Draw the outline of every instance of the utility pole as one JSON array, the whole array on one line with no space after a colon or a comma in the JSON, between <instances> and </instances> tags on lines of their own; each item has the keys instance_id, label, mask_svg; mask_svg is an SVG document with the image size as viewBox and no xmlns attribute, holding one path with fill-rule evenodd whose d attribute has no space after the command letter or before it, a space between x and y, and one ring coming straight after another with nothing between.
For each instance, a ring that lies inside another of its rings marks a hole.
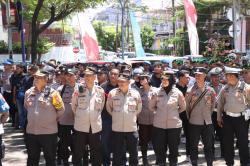
<instances>
[{"instance_id":1,"label":"utility pole","mask_svg":"<svg viewBox=\"0 0 250 166\"><path fill-rule=\"evenodd\" d=\"M118 37L119 33L119 28L118 30L119 24L119 12L117 12L117 16L116 20L117 18L116 22L117 20L116 25L116 53L118 50L118 45L119 41L118 43L119 35Z\"/></svg>"},{"instance_id":2,"label":"utility pole","mask_svg":"<svg viewBox=\"0 0 250 166\"><path fill-rule=\"evenodd\" d=\"M125 40L125 28L124 24L125 20L124 22L125 12L125 8L126 0L120 0L121 7L122 11L122 15L121 26L122 40L121 39L122 54L122 59L124 59L124 52L125 42L124 44Z\"/></svg>"},{"instance_id":3,"label":"utility pole","mask_svg":"<svg viewBox=\"0 0 250 166\"><path fill-rule=\"evenodd\" d=\"M176 31L175 22L175 18L174 20L175 16L175 0L172 0L172 16L173 20L172 24L173 28L173 34L174 38L176 35ZM173 47L173 52L175 52L176 47L174 42Z\"/></svg>"},{"instance_id":4,"label":"utility pole","mask_svg":"<svg viewBox=\"0 0 250 166\"><path fill-rule=\"evenodd\" d=\"M172 0L172 11L173 9L172 15L173 19L175 16L175 0ZM173 33L175 37L176 34L176 30L175 23L175 19L174 18L172 24L173 26Z\"/></svg>"},{"instance_id":5,"label":"utility pole","mask_svg":"<svg viewBox=\"0 0 250 166\"><path fill-rule=\"evenodd\" d=\"M12 59L13 59L13 54L12 39L12 32L11 21L10 6L10 0L7 0L6 3L7 19L8 35L8 46L9 58Z\"/></svg>"},{"instance_id":6,"label":"utility pole","mask_svg":"<svg viewBox=\"0 0 250 166\"><path fill-rule=\"evenodd\" d=\"M236 16L237 8L236 7L237 3L236 5L236 0L233 0L233 9L232 7L233 15L233 33L234 45L234 49L236 49L236 39L237 33L236 20Z\"/></svg>"},{"instance_id":7,"label":"utility pole","mask_svg":"<svg viewBox=\"0 0 250 166\"><path fill-rule=\"evenodd\" d=\"M130 36L130 26L129 13L129 7L127 4L127 21L126 25L127 29L127 45L129 51Z\"/></svg>"},{"instance_id":8,"label":"utility pole","mask_svg":"<svg viewBox=\"0 0 250 166\"><path fill-rule=\"evenodd\" d=\"M25 65L26 61L25 50L25 40L24 33L23 18L23 6L20 0L18 0L16 5L17 7L18 12L19 24L19 30L21 34L21 38L22 54L22 61Z\"/></svg>"}]
</instances>

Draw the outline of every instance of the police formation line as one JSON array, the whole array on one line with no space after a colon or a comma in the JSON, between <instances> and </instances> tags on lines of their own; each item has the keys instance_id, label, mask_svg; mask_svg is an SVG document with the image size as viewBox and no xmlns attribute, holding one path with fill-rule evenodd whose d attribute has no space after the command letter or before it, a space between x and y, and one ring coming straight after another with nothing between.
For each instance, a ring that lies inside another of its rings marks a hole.
<instances>
[{"instance_id":1,"label":"police formation line","mask_svg":"<svg viewBox=\"0 0 250 166\"><path fill-rule=\"evenodd\" d=\"M4 70L1 77L1 81L3 88L3 95L10 106L10 117L14 126L25 130L25 140L28 157L27 166L39 166L40 153L43 152L47 166L55 166L57 161L65 166L69 165L69 158L72 153L72 162L74 166L90 165L97 166L102 165L106 166L110 165L119 166L126 165L126 151L129 155L129 165L138 165L138 143L142 154L143 165L149 165L147 152L151 143L157 160L154 164L162 166L166 165L167 149L169 166L174 166L178 164L179 147L182 128L186 139L186 156L190 159L190 163L194 166L198 165L198 145L201 137L204 148L205 159L208 166L212 166L215 156L214 140L220 141L220 153L228 166L234 166L234 139L236 135L241 166L249 166L249 159L248 138L250 90L247 73L243 73L238 69L226 67L214 67L209 71L203 67L192 68L185 66L175 71L169 68L164 68L161 63L154 63L152 73L149 69L150 63L146 61L143 66L137 66L134 70L129 66L120 66L110 65L105 69L98 69L93 66L82 66L67 68L63 66L57 67L50 64L42 67L34 65L29 66L27 75L23 74L24 67L18 64L13 72L13 63L8 59L4 63ZM2 114L1 123L6 121L6 114ZM19 121L15 122L16 117L15 110L18 110ZM246 68L243 72L249 72Z\"/></svg>"}]
</instances>

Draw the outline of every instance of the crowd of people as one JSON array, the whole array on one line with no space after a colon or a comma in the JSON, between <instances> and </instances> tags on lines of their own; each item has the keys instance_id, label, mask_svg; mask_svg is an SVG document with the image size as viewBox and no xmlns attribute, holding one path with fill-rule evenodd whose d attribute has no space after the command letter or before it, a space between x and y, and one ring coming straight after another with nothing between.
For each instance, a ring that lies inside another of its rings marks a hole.
<instances>
[{"instance_id":1,"label":"crowd of people","mask_svg":"<svg viewBox=\"0 0 250 166\"><path fill-rule=\"evenodd\" d=\"M47 166L63 165L68 166L71 154L73 166L91 165L96 166L105 165L123 166L127 163L126 153L129 154L129 165L133 166L138 165L138 145L141 149L143 165L150 165L148 161L148 146L152 145L156 158L155 165L165 166L167 157L170 166L178 166L179 145L182 132L186 139L186 155L191 165L198 166L198 146L200 139L204 145L205 160L208 166L212 166L215 158L215 140L220 142L220 154L228 166L234 166L234 152L235 144L234 140L236 136L241 166L249 166L248 132L250 112L249 108L250 100L250 69L248 65L236 67L233 63L214 62L210 64L206 62L195 63L190 59L185 60L183 64L174 64L172 69L167 62L156 62L152 64L147 61L141 64L134 65L116 62L103 65L86 64L64 65L58 64L54 59L44 64L25 66L21 64L15 64L9 59L3 63L4 69L1 75L2 94L9 105L9 118L14 128L23 130L28 157L26 166L38 166L41 152L42 150ZM5 122L7 117L1 118L1 123Z\"/></svg>"}]
</instances>

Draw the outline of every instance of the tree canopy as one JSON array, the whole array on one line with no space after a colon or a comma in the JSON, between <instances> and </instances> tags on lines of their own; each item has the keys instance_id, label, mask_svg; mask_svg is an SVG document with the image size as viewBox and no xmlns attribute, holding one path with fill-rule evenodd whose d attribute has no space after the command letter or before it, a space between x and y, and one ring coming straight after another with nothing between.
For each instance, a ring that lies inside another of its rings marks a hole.
<instances>
[{"instance_id":1,"label":"tree canopy","mask_svg":"<svg viewBox=\"0 0 250 166\"><path fill-rule=\"evenodd\" d=\"M24 12L25 20L31 23L32 30L31 35L31 53L32 57L31 61L34 62L37 60L37 45L39 37L40 34L50 26L53 22L62 20L63 19L69 16L74 12L83 11L88 8L93 7L105 1L106 0L83 0L85 1L79 0L70 1L68 0L25 0L21 1L23 2L25 8Z\"/></svg>"}]
</instances>

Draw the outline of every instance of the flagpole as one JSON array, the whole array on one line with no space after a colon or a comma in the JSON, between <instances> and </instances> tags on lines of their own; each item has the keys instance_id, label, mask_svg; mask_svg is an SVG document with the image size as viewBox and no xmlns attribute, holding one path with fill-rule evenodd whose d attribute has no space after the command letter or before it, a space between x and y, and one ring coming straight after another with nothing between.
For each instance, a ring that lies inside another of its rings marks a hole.
<instances>
[{"instance_id":1,"label":"flagpole","mask_svg":"<svg viewBox=\"0 0 250 166\"><path fill-rule=\"evenodd\" d=\"M122 15L121 26L122 39L121 43L122 47L122 59L124 59L124 46L125 48L124 42L125 38L124 40L125 36L125 30L124 23L125 9L125 5L126 1L125 3L126 0L120 0L121 7L122 11Z\"/></svg>"},{"instance_id":2,"label":"flagpole","mask_svg":"<svg viewBox=\"0 0 250 166\"><path fill-rule=\"evenodd\" d=\"M9 58L12 59L13 59L13 53L12 38L12 29L11 24L11 20L10 16L11 18L10 9L10 0L7 0L6 3L7 18L8 30L8 46Z\"/></svg>"},{"instance_id":3,"label":"flagpole","mask_svg":"<svg viewBox=\"0 0 250 166\"><path fill-rule=\"evenodd\" d=\"M176 36L176 32L175 21L174 16L175 18L175 2L174 1L176 0L172 0L172 11L173 9L172 13L173 23L172 21L173 31L173 36L175 37ZM173 47L173 53L175 53L176 46L174 42Z\"/></svg>"},{"instance_id":4,"label":"flagpole","mask_svg":"<svg viewBox=\"0 0 250 166\"><path fill-rule=\"evenodd\" d=\"M237 40L236 42L237 33L236 20L237 22L236 17L236 13L237 11L236 4L237 6L236 1L237 0L233 0L233 33L234 45L234 49L236 49L236 44Z\"/></svg>"}]
</instances>

